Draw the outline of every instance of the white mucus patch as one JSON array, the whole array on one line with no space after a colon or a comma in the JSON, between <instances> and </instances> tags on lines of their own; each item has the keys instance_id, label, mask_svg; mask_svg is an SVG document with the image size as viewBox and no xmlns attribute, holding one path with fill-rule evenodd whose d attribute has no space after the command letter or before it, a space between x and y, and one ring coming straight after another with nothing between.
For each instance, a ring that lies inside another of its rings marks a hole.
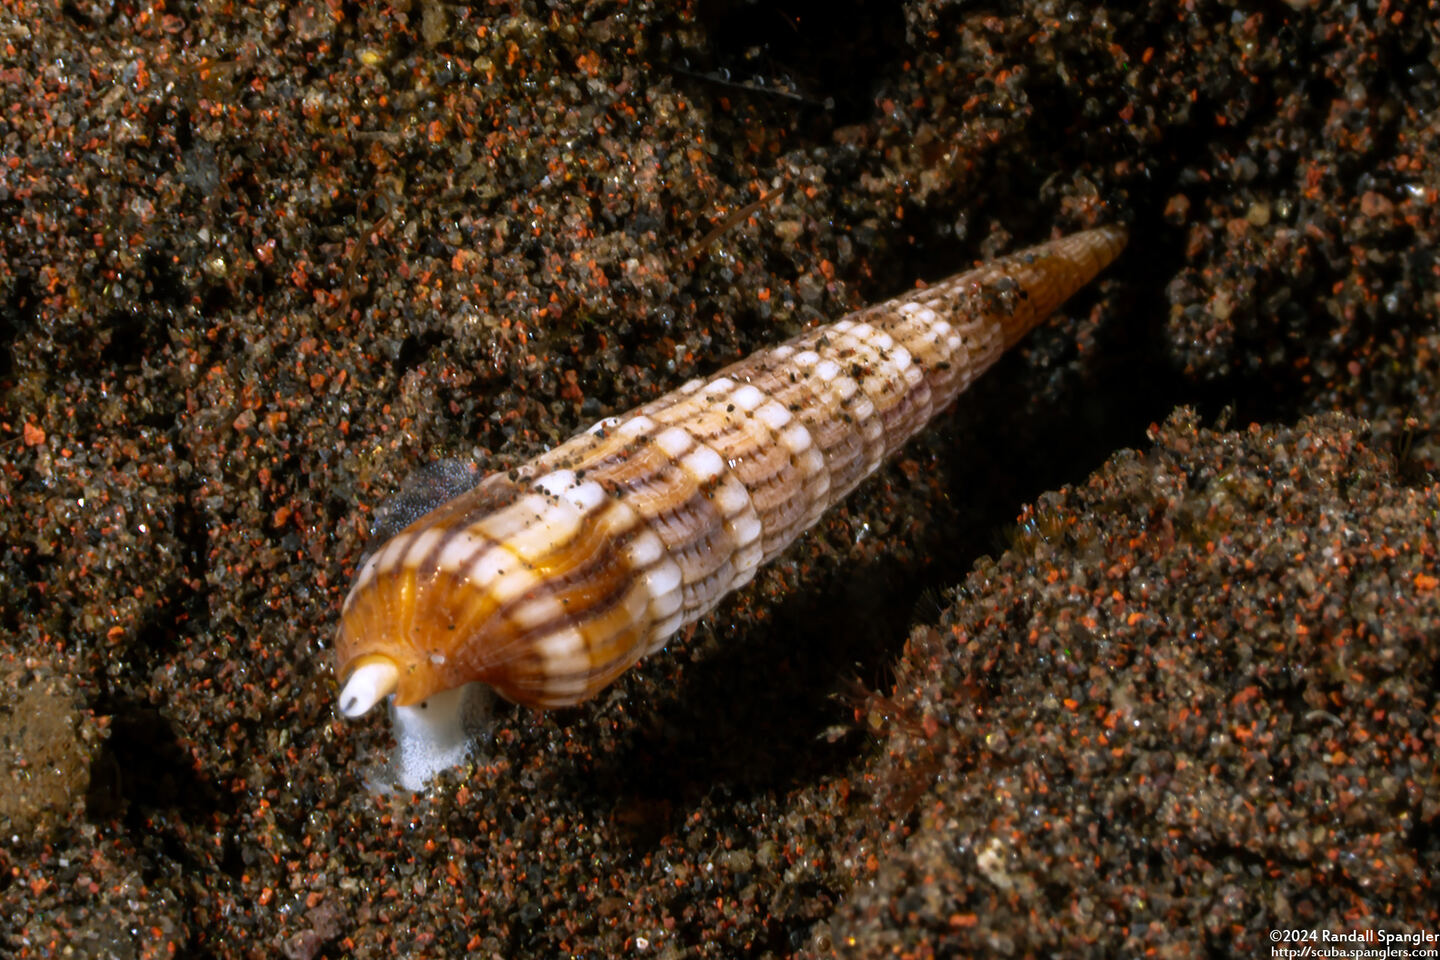
<instances>
[{"instance_id":1,"label":"white mucus patch","mask_svg":"<svg viewBox=\"0 0 1440 960\"><path fill-rule=\"evenodd\" d=\"M392 784L406 791L419 791L439 773L463 763L472 753L476 736L480 734L489 718L495 695L486 685L471 683L432 696L422 703L406 707L390 706L392 729L396 742L388 773Z\"/></svg>"}]
</instances>

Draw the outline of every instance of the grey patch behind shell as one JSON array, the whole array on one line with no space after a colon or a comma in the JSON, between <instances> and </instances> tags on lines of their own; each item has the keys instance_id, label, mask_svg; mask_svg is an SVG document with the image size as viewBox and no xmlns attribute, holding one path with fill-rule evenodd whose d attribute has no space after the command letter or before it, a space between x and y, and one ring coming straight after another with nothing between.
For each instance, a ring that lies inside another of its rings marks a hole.
<instances>
[{"instance_id":1,"label":"grey patch behind shell","mask_svg":"<svg viewBox=\"0 0 1440 960\"><path fill-rule=\"evenodd\" d=\"M387 541L413 522L431 511L475 487L483 477L476 464L457 459L446 459L433 462L417 469L407 477L398 491L380 504L375 510L370 539L364 552L366 558Z\"/></svg>"}]
</instances>

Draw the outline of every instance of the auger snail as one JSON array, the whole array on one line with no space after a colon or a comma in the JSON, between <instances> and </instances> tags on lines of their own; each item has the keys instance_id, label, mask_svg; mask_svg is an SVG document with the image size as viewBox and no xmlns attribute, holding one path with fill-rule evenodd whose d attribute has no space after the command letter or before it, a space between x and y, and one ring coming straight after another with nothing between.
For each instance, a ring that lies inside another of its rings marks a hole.
<instances>
[{"instance_id":1,"label":"auger snail","mask_svg":"<svg viewBox=\"0 0 1440 960\"><path fill-rule=\"evenodd\" d=\"M1044 243L805 332L620 416L609 418L514 471L495 473L415 520L377 549L363 565L343 606L335 652L342 714L357 718L391 695L398 723L423 704L431 727L460 709L459 689L478 681L516 703L549 709L585 702L749 580L923 427L1012 345L1111 262L1126 244L1124 228L1109 225Z\"/></svg>"}]
</instances>

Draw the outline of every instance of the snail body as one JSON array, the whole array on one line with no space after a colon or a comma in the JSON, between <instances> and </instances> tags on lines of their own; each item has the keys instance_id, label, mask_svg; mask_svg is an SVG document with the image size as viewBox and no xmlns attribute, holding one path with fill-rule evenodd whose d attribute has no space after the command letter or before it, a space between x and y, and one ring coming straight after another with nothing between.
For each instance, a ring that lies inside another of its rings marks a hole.
<instances>
[{"instance_id":1,"label":"snail body","mask_svg":"<svg viewBox=\"0 0 1440 960\"><path fill-rule=\"evenodd\" d=\"M400 709L452 701L456 690L477 680L516 703L548 708L577 704L597 694L631 666L745 583L943 409L1010 346L1113 260L1126 242L1124 229L1112 225L1053 240L800 334L621 416L609 418L512 472L493 474L410 523L365 561L343 606L336 653L343 714L358 717L389 695Z\"/></svg>"}]
</instances>

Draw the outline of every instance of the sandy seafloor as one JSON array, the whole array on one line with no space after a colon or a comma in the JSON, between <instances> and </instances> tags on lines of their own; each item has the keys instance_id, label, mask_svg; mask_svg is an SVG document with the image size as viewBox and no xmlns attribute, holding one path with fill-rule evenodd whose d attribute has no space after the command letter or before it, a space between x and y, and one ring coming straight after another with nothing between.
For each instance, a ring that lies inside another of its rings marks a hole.
<instances>
[{"instance_id":1,"label":"sandy seafloor","mask_svg":"<svg viewBox=\"0 0 1440 960\"><path fill-rule=\"evenodd\" d=\"M0 954L23 958L1269 956L1273 930L1439 933L1440 489L1440 73L1435 3L819 2L360 4L2 0L0 21ZM421 794L379 792L389 740L384 716L341 722L328 646L374 510L417 466L452 456L500 468L810 324L1058 233L1118 220L1133 236L1121 260L748 588L587 706L550 714L503 709L474 761Z\"/></svg>"}]
</instances>

